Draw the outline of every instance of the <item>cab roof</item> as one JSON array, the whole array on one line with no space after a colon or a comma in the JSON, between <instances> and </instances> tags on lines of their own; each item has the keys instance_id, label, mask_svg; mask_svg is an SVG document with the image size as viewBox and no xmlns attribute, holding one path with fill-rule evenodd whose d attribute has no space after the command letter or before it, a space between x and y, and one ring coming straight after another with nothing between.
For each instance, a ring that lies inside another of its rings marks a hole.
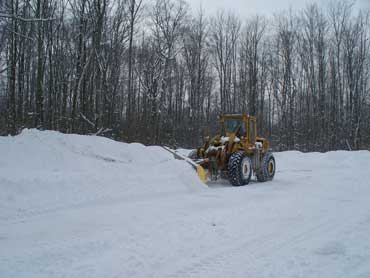
<instances>
[{"instance_id":1,"label":"cab roof","mask_svg":"<svg viewBox=\"0 0 370 278\"><path fill-rule=\"evenodd\" d=\"M247 120L249 118L256 118L253 116L251 116L245 113L241 113L243 114L221 114L219 117L220 120L222 120L226 118L232 118L243 119Z\"/></svg>"}]
</instances>

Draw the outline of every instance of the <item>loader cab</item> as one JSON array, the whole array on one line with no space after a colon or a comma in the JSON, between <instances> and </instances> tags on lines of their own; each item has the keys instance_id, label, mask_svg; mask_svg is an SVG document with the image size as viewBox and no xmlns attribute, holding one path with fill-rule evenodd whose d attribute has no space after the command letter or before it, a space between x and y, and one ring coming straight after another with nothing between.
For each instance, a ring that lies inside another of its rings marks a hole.
<instances>
[{"instance_id":1,"label":"loader cab","mask_svg":"<svg viewBox=\"0 0 370 278\"><path fill-rule=\"evenodd\" d=\"M256 124L256 118L245 114L239 114L237 115L224 115L220 117L219 121L221 125L221 136L229 136L234 135L241 139L243 138L250 143L248 144L255 144L257 135Z\"/></svg>"},{"instance_id":2,"label":"loader cab","mask_svg":"<svg viewBox=\"0 0 370 278\"><path fill-rule=\"evenodd\" d=\"M239 137L246 136L247 125L246 127L246 125L242 118L236 115L224 115L220 117L219 121L221 129L221 136L228 136L226 137L235 136Z\"/></svg>"},{"instance_id":3,"label":"loader cab","mask_svg":"<svg viewBox=\"0 0 370 278\"><path fill-rule=\"evenodd\" d=\"M227 136L234 134L238 137L245 136L246 134L246 125L241 119L235 118L225 118L222 127L222 135Z\"/></svg>"}]
</instances>

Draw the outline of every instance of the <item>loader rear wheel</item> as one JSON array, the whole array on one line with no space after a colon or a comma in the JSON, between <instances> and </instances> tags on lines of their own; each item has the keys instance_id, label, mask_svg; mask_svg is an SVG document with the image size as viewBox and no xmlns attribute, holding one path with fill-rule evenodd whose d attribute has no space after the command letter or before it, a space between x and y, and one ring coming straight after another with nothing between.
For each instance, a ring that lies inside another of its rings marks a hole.
<instances>
[{"instance_id":1,"label":"loader rear wheel","mask_svg":"<svg viewBox=\"0 0 370 278\"><path fill-rule=\"evenodd\" d=\"M268 152L266 152L262 158L261 161L261 167L260 171L257 175L257 179L259 182L263 182L268 181L273 179L275 173L276 165L274 157L272 153Z\"/></svg>"},{"instance_id":2,"label":"loader rear wheel","mask_svg":"<svg viewBox=\"0 0 370 278\"><path fill-rule=\"evenodd\" d=\"M252 172L252 165L251 160L247 155L245 152L239 151L240 152L236 152L231 155L228 164L228 177L231 184L235 186L240 186L248 184L250 180Z\"/></svg>"}]
</instances>

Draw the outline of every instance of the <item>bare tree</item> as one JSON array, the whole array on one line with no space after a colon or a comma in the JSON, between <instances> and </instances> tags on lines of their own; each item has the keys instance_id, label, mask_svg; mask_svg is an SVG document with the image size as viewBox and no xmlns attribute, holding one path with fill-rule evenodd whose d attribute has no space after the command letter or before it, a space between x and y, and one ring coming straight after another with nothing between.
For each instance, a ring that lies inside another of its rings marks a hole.
<instances>
[{"instance_id":1,"label":"bare tree","mask_svg":"<svg viewBox=\"0 0 370 278\"><path fill-rule=\"evenodd\" d=\"M232 85L231 83L232 67L231 67L233 59L237 50L237 43L240 33L241 24L239 19L235 15L231 14L226 15L222 12L219 12L217 16L211 20L211 35L212 51L214 59L214 64L218 74L221 106L221 112L229 112L235 108L232 107L231 94L231 89Z\"/></svg>"},{"instance_id":2,"label":"bare tree","mask_svg":"<svg viewBox=\"0 0 370 278\"><path fill-rule=\"evenodd\" d=\"M187 72L189 87L188 86L189 96L189 122L191 133L191 141L194 145L199 141L201 125L203 120L204 112L204 103L206 99L207 88L206 85L207 74L209 66L209 56L207 53L207 33L208 27L202 10L200 11L197 17L191 21L188 32L184 37L184 51L183 53Z\"/></svg>"},{"instance_id":3,"label":"bare tree","mask_svg":"<svg viewBox=\"0 0 370 278\"><path fill-rule=\"evenodd\" d=\"M173 129L173 123L171 120L173 109L173 89L172 76L175 64L175 60L179 50L178 43L181 36L184 22L186 19L186 10L187 4L182 0L158 0L154 6L152 16L154 37L157 49L157 53L161 58L164 65L162 79L159 83L160 89L159 117L157 120L156 142L158 142L162 132L167 129ZM167 135L172 136L172 133Z\"/></svg>"}]
</instances>

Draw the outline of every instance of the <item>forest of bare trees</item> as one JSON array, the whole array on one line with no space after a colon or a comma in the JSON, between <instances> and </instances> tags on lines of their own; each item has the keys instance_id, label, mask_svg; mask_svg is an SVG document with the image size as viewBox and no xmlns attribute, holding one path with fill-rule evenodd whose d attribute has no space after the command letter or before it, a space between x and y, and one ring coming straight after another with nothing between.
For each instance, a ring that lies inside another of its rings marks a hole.
<instances>
[{"instance_id":1,"label":"forest of bare trees","mask_svg":"<svg viewBox=\"0 0 370 278\"><path fill-rule=\"evenodd\" d=\"M354 9L350 2L342 1L323 6L312 4L300 11L290 10L269 17L255 16L243 19L223 10L212 16L207 16L201 11L191 11L188 2L177 0L0 0L0 135L15 135L25 128L34 128L56 130L67 133L96 134L128 142L136 141L148 144L167 144L194 148L204 136L215 131L217 115L221 113L246 113L257 116L260 134L271 139L274 150L324 151L338 149L370 149L370 11Z\"/></svg>"}]
</instances>

